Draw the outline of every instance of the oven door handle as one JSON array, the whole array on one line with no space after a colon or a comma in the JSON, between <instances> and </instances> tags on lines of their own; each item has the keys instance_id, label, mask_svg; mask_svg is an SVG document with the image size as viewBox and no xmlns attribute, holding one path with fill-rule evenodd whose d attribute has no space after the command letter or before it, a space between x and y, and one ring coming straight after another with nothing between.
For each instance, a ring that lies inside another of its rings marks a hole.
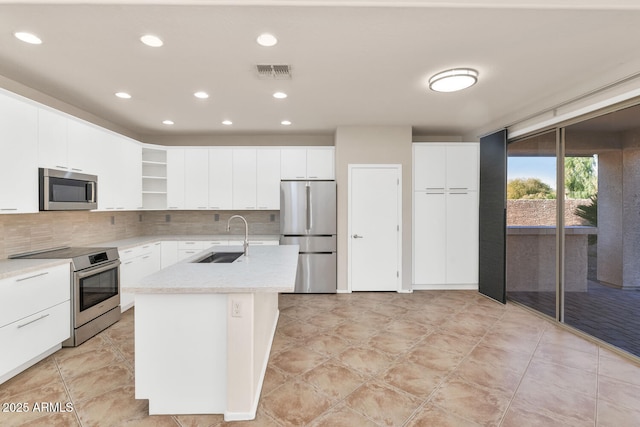
<instances>
[{"instance_id":1,"label":"oven door handle","mask_svg":"<svg viewBox=\"0 0 640 427\"><path fill-rule=\"evenodd\" d=\"M82 271L76 272L77 278L81 279L87 277L118 267L122 263L118 260L105 264L99 267L86 269Z\"/></svg>"}]
</instances>

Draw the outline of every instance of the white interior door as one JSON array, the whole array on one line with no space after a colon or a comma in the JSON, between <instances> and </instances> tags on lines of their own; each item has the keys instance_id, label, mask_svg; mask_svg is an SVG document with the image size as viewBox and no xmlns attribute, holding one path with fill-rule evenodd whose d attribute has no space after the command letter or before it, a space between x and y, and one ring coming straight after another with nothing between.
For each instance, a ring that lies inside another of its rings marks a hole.
<instances>
[{"instance_id":1,"label":"white interior door","mask_svg":"<svg viewBox=\"0 0 640 427\"><path fill-rule=\"evenodd\" d=\"M401 165L349 165L349 286L351 291L400 291L400 266L401 260L400 243L401 229L400 225L401 213Z\"/></svg>"}]
</instances>

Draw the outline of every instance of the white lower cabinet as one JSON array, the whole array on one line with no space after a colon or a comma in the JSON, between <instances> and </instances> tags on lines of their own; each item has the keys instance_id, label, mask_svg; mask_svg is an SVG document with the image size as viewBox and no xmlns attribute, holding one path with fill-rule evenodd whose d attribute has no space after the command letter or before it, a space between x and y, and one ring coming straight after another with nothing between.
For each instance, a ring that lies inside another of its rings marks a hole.
<instances>
[{"instance_id":1,"label":"white lower cabinet","mask_svg":"<svg viewBox=\"0 0 640 427\"><path fill-rule=\"evenodd\" d=\"M449 285L476 286L478 281L478 201L476 192L460 193L421 193L414 193L414 216L413 281L414 285L426 285L430 288Z\"/></svg>"},{"instance_id":2,"label":"white lower cabinet","mask_svg":"<svg viewBox=\"0 0 640 427\"><path fill-rule=\"evenodd\" d=\"M165 268L178 262L178 241L161 241L161 269Z\"/></svg>"},{"instance_id":3,"label":"white lower cabinet","mask_svg":"<svg viewBox=\"0 0 640 427\"><path fill-rule=\"evenodd\" d=\"M447 244L446 219L446 195L442 193L414 193L414 225L413 229L414 237L414 260L413 264L414 284L433 285L446 283L446 248Z\"/></svg>"},{"instance_id":4,"label":"white lower cabinet","mask_svg":"<svg viewBox=\"0 0 640 427\"><path fill-rule=\"evenodd\" d=\"M127 292L127 287L136 285L140 279L161 269L161 241L149 244L143 245L121 251L120 254L122 263L120 268L121 300L121 311L123 312L134 306L134 294Z\"/></svg>"},{"instance_id":5,"label":"white lower cabinet","mask_svg":"<svg viewBox=\"0 0 640 427\"><path fill-rule=\"evenodd\" d=\"M70 337L71 323L70 291L71 287L70 264L63 265L35 271L14 277L0 280L0 341L7 351L0 352L0 383L7 380L60 348L62 342Z\"/></svg>"},{"instance_id":6,"label":"white lower cabinet","mask_svg":"<svg viewBox=\"0 0 640 427\"><path fill-rule=\"evenodd\" d=\"M178 241L178 262L188 258L200 252L204 249L204 241Z\"/></svg>"}]
</instances>

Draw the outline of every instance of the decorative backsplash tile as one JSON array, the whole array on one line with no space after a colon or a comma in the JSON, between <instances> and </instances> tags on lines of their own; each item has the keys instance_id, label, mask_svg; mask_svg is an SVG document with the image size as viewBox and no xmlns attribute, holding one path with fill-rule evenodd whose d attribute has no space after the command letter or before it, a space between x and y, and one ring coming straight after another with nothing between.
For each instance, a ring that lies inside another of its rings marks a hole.
<instances>
[{"instance_id":1,"label":"decorative backsplash tile","mask_svg":"<svg viewBox=\"0 0 640 427\"><path fill-rule=\"evenodd\" d=\"M63 246L81 246L145 235L175 235L226 234L227 219L232 215L237 214L244 215L249 224L249 234L279 234L279 211L152 211L106 212L67 211L63 212L43 212L31 214L0 215L0 259L4 259L14 254ZM244 234L244 227L241 220L231 222L231 234Z\"/></svg>"}]
</instances>

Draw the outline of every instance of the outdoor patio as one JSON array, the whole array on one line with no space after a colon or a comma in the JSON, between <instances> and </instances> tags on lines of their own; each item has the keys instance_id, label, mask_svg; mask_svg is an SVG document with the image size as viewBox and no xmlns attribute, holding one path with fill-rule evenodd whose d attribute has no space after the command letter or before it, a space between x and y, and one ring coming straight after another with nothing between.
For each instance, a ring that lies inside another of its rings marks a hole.
<instances>
[{"instance_id":1,"label":"outdoor patio","mask_svg":"<svg viewBox=\"0 0 640 427\"><path fill-rule=\"evenodd\" d=\"M592 280L588 280L588 292L567 292L565 296L565 323L628 352L640 357L640 317L638 313L640 306L640 291L618 289L602 285ZM508 292L508 298L513 301L518 302L555 318L555 292Z\"/></svg>"}]
</instances>

